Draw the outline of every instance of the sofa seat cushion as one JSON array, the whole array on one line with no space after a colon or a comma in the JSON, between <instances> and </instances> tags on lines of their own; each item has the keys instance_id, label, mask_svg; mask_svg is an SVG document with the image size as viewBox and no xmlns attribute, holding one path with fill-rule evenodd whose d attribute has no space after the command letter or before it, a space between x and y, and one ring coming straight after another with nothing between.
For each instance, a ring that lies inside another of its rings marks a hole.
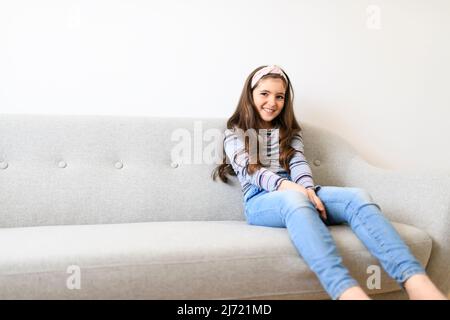
<instances>
[{"instance_id":1,"label":"sofa seat cushion","mask_svg":"<svg viewBox=\"0 0 450 320\"><path fill-rule=\"evenodd\" d=\"M0 299L30 298L45 299L55 298L60 299L212 299L293 298L328 298L318 280L299 256L290 240L286 229L255 226L248 225L245 221L183 221L179 222L155 222L96 225L66 225L0 229ZM368 276L367 267L379 263L369 253L347 225L329 227L343 258L353 276L364 286ZM426 233L412 226L394 223L394 226L419 260L426 266L431 250L431 239ZM373 294L398 290L397 284L382 271L381 276L381 289L372 290ZM68 279L79 275L80 289L69 289L67 285ZM79 266L79 273L75 271L69 266Z\"/></svg>"}]
</instances>

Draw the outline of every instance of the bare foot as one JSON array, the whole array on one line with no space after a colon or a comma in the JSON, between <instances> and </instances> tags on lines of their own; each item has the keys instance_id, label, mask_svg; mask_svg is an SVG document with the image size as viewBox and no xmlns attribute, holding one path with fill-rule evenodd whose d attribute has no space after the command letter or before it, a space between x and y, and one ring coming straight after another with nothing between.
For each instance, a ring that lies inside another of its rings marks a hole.
<instances>
[{"instance_id":1,"label":"bare foot","mask_svg":"<svg viewBox=\"0 0 450 320\"><path fill-rule=\"evenodd\" d=\"M339 298L339 300L371 300L367 294L363 291L361 287L357 286L353 287L352 287L344 291Z\"/></svg>"},{"instance_id":2,"label":"bare foot","mask_svg":"<svg viewBox=\"0 0 450 320\"><path fill-rule=\"evenodd\" d=\"M427 275L423 274L416 274L408 279L405 283L404 286L407 292L410 299L413 300L447 300L444 294L433 284L431 280Z\"/></svg>"}]
</instances>

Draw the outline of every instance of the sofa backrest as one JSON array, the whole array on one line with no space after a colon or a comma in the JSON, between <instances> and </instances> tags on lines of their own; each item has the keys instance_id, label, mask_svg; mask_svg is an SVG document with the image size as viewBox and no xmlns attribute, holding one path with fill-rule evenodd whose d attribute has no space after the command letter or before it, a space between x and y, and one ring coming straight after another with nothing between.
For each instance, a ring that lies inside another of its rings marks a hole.
<instances>
[{"instance_id":1,"label":"sofa backrest","mask_svg":"<svg viewBox=\"0 0 450 320\"><path fill-rule=\"evenodd\" d=\"M152 221L207 220L244 220L241 188L236 177L232 177L229 185L211 178L212 171L216 166L214 162L221 157L221 139L208 140L225 129L226 119L165 118L67 115L0 115L0 227L20 227L44 225L117 223ZM304 135L306 154L314 174L316 183L338 184L350 157L354 156L353 150L341 140L323 130L307 124L302 124Z\"/></svg>"}]
</instances>

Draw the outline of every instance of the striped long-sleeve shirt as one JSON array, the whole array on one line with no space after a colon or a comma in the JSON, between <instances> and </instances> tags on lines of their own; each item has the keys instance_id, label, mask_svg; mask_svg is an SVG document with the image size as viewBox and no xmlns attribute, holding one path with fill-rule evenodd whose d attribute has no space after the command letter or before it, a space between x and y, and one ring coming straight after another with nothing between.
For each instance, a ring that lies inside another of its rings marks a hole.
<instances>
[{"instance_id":1,"label":"striped long-sleeve shirt","mask_svg":"<svg viewBox=\"0 0 450 320\"><path fill-rule=\"evenodd\" d=\"M268 191L273 191L277 190L282 181L288 179L279 175L281 173L286 173L286 170L280 166L279 159L279 129L261 130L258 133L262 139L264 146L267 146L267 154L264 150L260 155L265 164L269 165L269 167L262 167L250 175L247 169L249 162L249 154L244 151L244 144L243 131L235 128L225 130L224 146L225 152L233 168L242 187L242 190L245 195L252 185L259 187ZM290 173L291 180L307 188L314 188L314 184L311 170L307 161L304 156L303 140L300 134L296 134L291 141L291 146L296 150L289 163Z\"/></svg>"}]
</instances>

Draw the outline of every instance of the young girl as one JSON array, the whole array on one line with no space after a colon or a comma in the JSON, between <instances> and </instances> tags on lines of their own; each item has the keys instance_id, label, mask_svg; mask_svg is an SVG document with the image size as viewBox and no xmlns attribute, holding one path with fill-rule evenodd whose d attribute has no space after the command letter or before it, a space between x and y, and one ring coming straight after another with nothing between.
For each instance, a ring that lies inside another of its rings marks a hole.
<instances>
[{"instance_id":1,"label":"young girl","mask_svg":"<svg viewBox=\"0 0 450 320\"><path fill-rule=\"evenodd\" d=\"M377 204L373 202L369 194L362 189L325 186L316 186L313 181L311 170L304 156L303 143L300 127L294 115L293 104L293 90L288 75L278 66L263 66L254 70L247 78L236 110L227 123L224 142L225 159L229 159L231 163L225 162L217 167L213 173L214 180L218 175L223 182L227 182L227 174L236 175L241 184L244 197L245 216L248 224L272 227L286 227L289 235L298 252L319 279L322 285L332 299L370 299L343 265L327 225L347 223L372 254L378 259L386 272L404 288L411 299L445 299L444 295L440 292L425 273L424 269L401 239L393 227L383 216Z\"/></svg>"}]
</instances>

